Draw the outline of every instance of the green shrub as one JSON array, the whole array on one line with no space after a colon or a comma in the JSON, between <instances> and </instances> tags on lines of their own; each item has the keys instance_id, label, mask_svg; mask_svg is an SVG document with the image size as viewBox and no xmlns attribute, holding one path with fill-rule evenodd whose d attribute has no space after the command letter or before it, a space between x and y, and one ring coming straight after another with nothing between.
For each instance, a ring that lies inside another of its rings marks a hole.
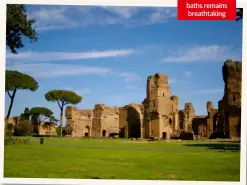
<instances>
[{"instance_id":1,"label":"green shrub","mask_svg":"<svg viewBox=\"0 0 247 185\"><path fill-rule=\"evenodd\" d=\"M20 138L7 137L4 139L4 143L5 145L18 144L29 144L30 140L29 138Z\"/></svg>"},{"instance_id":2,"label":"green shrub","mask_svg":"<svg viewBox=\"0 0 247 185\"><path fill-rule=\"evenodd\" d=\"M186 132L182 131L180 135L180 139L183 140L194 140L194 134L190 132Z\"/></svg>"},{"instance_id":3,"label":"green shrub","mask_svg":"<svg viewBox=\"0 0 247 185\"><path fill-rule=\"evenodd\" d=\"M31 135L33 137L38 137L40 135L38 133L34 132L32 132Z\"/></svg>"},{"instance_id":4,"label":"green shrub","mask_svg":"<svg viewBox=\"0 0 247 185\"><path fill-rule=\"evenodd\" d=\"M14 133L15 136L25 136L30 135L33 131L33 127L31 123L27 120L22 120L24 121L21 121L16 125Z\"/></svg>"},{"instance_id":5,"label":"green shrub","mask_svg":"<svg viewBox=\"0 0 247 185\"><path fill-rule=\"evenodd\" d=\"M6 132L6 133L7 138L9 136L13 136L14 134L14 132Z\"/></svg>"},{"instance_id":6,"label":"green shrub","mask_svg":"<svg viewBox=\"0 0 247 185\"><path fill-rule=\"evenodd\" d=\"M67 133L66 132L66 127L62 127L62 134L64 137ZM57 134L60 136L60 132L61 128L59 125L56 129Z\"/></svg>"},{"instance_id":7,"label":"green shrub","mask_svg":"<svg viewBox=\"0 0 247 185\"><path fill-rule=\"evenodd\" d=\"M8 132L12 132L14 128L14 125L10 123L8 123L7 126L7 130Z\"/></svg>"}]
</instances>

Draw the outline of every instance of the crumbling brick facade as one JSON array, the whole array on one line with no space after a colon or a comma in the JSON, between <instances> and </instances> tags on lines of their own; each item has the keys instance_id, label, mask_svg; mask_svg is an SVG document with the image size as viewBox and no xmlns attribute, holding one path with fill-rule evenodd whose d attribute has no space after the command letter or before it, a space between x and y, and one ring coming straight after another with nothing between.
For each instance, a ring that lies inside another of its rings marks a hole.
<instances>
[{"instance_id":1,"label":"crumbling brick facade","mask_svg":"<svg viewBox=\"0 0 247 185\"><path fill-rule=\"evenodd\" d=\"M69 106L66 109L67 126L71 127L71 133L68 134L74 137L81 137L85 136L96 137L108 137L117 133L119 137L134 138L147 138L154 137L166 139L170 139L172 137L178 137L182 132L198 136L198 138L209 138L214 134L219 132L231 138L240 137L241 109L241 89L242 75L241 62L235 62L227 60L224 64L222 69L223 75L223 79L225 83L224 96L219 102L219 109L215 109L213 103L210 101L207 102L206 107L208 114L203 116L196 116L192 102L186 102L183 110L179 110L179 96L172 96L168 81L168 77L166 74L158 73L147 78L146 93L146 97L142 103L143 104L131 104L121 107L109 107L103 104L98 104L91 110L78 110L77 108Z\"/></svg>"}]
</instances>

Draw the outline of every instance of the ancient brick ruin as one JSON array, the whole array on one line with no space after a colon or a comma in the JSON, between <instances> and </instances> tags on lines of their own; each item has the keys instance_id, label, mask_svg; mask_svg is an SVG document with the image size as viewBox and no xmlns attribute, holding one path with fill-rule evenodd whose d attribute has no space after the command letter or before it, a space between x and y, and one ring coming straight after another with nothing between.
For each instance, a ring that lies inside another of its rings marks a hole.
<instances>
[{"instance_id":1,"label":"ancient brick ruin","mask_svg":"<svg viewBox=\"0 0 247 185\"><path fill-rule=\"evenodd\" d=\"M196 117L194 121L194 132L201 137L209 137L213 138L222 136L226 138L240 138L241 124L241 95L242 89L241 91L242 79L242 62L234 62L228 59L224 64L222 68L223 78L225 85L223 98L218 102L218 109L214 109L213 103L209 101L207 104L207 109L208 115L202 118Z\"/></svg>"},{"instance_id":2,"label":"ancient brick ruin","mask_svg":"<svg viewBox=\"0 0 247 185\"><path fill-rule=\"evenodd\" d=\"M240 137L241 111L241 80L242 74L241 62L234 62L227 59L222 69L223 75L223 79L225 83L224 96L219 102L218 109L214 109L213 103L209 101L205 106L209 115L201 116L196 116L192 102L185 103L183 110L179 110L179 96L171 96L171 93L168 81L168 76L165 74L158 73L147 78L146 99L140 104L131 104L121 107L109 107L103 104L96 104L93 109L80 110L75 107L67 106L65 115L67 120L66 124L69 131L68 134L73 137L81 137L85 136L92 137L107 137L116 136L124 138L148 138L152 137L166 139L173 137L181 138L181 133L191 133L193 137L202 138L224 137L231 138Z\"/></svg>"}]
</instances>

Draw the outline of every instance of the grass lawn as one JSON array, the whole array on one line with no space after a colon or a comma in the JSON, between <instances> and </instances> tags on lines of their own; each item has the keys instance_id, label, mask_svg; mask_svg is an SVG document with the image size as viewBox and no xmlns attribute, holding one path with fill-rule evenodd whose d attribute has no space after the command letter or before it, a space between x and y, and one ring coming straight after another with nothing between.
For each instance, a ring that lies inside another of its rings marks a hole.
<instances>
[{"instance_id":1,"label":"grass lawn","mask_svg":"<svg viewBox=\"0 0 247 185\"><path fill-rule=\"evenodd\" d=\"M4 152L4 177L37 178L68 178L91 179L123 179L146 180L186 180L219 181L240 181L240 153L236 151L221 151L225 144L218 142L212 142L208 143L204 142L189 141L177 142L169 142L159 141L155 142L135 141L120 139L89 139L53 138L45 138L45 145L39 145L39 138L31 138L31 144L25 144L5 145Z\"/></svg>"}]
</instances>

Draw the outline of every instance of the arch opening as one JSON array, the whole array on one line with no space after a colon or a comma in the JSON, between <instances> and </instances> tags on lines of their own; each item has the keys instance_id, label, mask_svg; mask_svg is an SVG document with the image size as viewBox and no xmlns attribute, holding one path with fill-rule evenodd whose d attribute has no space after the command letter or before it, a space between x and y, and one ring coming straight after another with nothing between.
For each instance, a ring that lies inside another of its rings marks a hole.
<instances>
[{"instance_id":1,"label":"arch opening","mask_svg":"<svg viewBox=\"0 0 247 185\"><path fill-rule=\"evenodd\" d=\"M106 135L106 130L103 130L102 132L102 136L105 137Z\"/></svg>"},{"instance_id":2,"label":"arch opening","mask_svg":"<svg viewBox=\"0 0 247 185\"><path fill-rule=\"evenodd\" d=\"M217 129L219 126L219 113L216 113L213 117L213 129L212 127L213 131L213 132L217 132L219 130Z\"/></svg>"},{"instance_id":3,"label":"arch opening","mask_svg":"<svg viewBox=\"0 0 247 185\"><path fill-rule=\"evenodd\" d=\"M173 119L169 118L169 123L170 127L172 124L172 120Z\"/></svg>"},{"instance_id":4,"label":"arch opening","mask_svg":"<svg viewBox=\"0 0 247 185\"><path fill-rule=\"evenodd\" d=\"M128 118L127 116L128 130L128 137L131 138L139 138L141 137L141 133L140 129L141 125L140 114L134 107L129 107L127 110Z\"/></svg>"},{"instance_id":5,"label":"arch opening","mask_svg":"<svg viewBox=\"0 0 247 185\"><path fill-rule=\"evenodd\" d=\"M84 136L87 137L89 136L89 126L86 126L85 129Z\"/></svg>"}]
</instances>

